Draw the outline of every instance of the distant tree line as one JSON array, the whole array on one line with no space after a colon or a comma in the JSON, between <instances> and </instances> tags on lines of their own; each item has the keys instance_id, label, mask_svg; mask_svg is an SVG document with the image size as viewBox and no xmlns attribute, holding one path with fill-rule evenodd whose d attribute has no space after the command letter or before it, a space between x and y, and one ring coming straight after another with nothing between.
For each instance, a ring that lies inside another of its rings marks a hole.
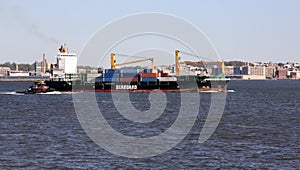
<instances>
[{"instance_id":1,"label":"distant tree line","mask_svg":"<svg viewBox=\"0 0 300 170\"><path fill-rule=\"evenodd\" d=\"M18 64L18 70L23 71L33 71L34 69L34 63L32 64ZM0 67L8 67L12 70L15 70L16 68L16 63L4 62L6 63L0 64Z\"/></svg>"}]
</instances>

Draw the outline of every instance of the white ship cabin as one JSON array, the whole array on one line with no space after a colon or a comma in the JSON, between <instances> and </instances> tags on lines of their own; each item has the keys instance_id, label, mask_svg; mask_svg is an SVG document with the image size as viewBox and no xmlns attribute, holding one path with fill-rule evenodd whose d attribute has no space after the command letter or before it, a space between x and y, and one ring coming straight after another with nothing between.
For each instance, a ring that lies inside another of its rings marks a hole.
<instances>
[{"instance_id":1,"label":"white ship cabin","mask_svg":"<svg viewBox=\"0 0 300 170\"><path fill-rule=\"evenodd\" d=\"M77 74L77 56L75 52L74 51L70 52L69 51L66 47L66 45L61 45L60 49L58 50L61 51L57 54L56 59L57 57L57 67L58 69L63 71L64 74Z\"/></svg>"}]
</instances>

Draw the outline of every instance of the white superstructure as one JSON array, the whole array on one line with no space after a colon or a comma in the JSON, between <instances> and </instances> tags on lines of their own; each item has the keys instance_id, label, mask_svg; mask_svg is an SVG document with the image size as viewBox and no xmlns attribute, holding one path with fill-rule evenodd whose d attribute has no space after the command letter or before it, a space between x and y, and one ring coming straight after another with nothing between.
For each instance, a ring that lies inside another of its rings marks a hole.
<instances>
[{"instance_id":1,"label":"white superstructure","mask_svg":"<svg viewBox=\"0 0 300 170\"><path fill-rule=\"evenodd\" d=\"M56 57L57 59L57 68L63 72L65 74L77 74L77 56L75 52L69 52L65 45L62 45L59 50L60 51L57 55Z\"/></svg>"}]
</instances>

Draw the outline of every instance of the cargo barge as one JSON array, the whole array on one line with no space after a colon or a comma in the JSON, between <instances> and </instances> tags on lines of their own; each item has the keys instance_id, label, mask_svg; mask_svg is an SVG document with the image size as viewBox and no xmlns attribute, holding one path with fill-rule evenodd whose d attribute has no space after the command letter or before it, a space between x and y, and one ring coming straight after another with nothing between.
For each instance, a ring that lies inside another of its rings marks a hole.
<instances>
[{"instance_id":1,"label":"cargo barge","mask_svg":"<svg viewBox=\"0 0 300 170\"><path fill-rule=\"evenodd\" d=\"M158 90L166 92L187 91L193 90L204 89L211 89L212 87L211 81L207 80L208 77L204 76L186 76L174 77L170 76L164 77L154 77L157 73L145 73L137 74L133 77L129 77L127 76L134 73L126 73L122 74L118 73L106 73L101 76L96 78L94 83L90 83L83 81L79 80L71 81L57 81L51 80L45 81L46 85L59 91L84 91L107 92L129 91L136 92L147 92L155 90ZM225 83L220 83L218 88L224 88ZM219 82L225 82L223 80ZM123 77L126 75L127 77Z\"/></svg>"},{"instance_id":2,"label":"cargo barge","mask_svg":"<svg viewBox=\"0 0 300 170\"><path fill-rule=\"evenodd\" d=\"M205 91L213 89L217 89L222 92L226 89L226 85L229 79L225 79L225 76L219 76L212 78L211 76L199 75L180 75L180 64L203 64L203 62L180 62L180 51L176 50L175 54L176 68L176 75L170 75L169 73L154 69L154 58L146 58L123 63L116 63L115 53L111 53L111 68L107 69L99 70L99 76L94 79L94 81L87 81L86 75L82 74L77 74L77 58L75 52L68 52L67 48L63 45L62 45L57 56L57 64L51 67L51 79L44 82L49 87L54 89L57 91L72 91L95 92L146 92L157 91L170 92L193 91ZM115 67L146 61L151 61L151 69L123 68L118 69ZM222 71L223 69L224 63L222 63Z\"/></svg>"}]
</instances>

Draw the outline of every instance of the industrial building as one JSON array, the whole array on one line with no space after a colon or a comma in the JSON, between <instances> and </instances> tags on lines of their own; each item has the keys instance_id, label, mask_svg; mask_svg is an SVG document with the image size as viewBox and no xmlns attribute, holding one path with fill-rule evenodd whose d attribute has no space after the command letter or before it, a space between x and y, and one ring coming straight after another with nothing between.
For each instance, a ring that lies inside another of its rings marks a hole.
<instances>
[{"instance_id":1,"label":"industrial building","mask_svg":"<svg viewBox=\"0 0 300 170\"><path fill-rule=\"evenodd\" d=\"M9 71L10 73L10 68L8 67L0 67L0 76L8 76Z\"/></svg>"},{"instance_id":2,"label":"industrial building","mask_svg":"<svg viewBox=\"0 0 300 170\"><path fill-rule=\"evenodd\" d=\"M282 69L280 68L276 70L276 77L279 79L287 79L287 74L288 70L286 69Z\"/></svg>"}]
</instances>

